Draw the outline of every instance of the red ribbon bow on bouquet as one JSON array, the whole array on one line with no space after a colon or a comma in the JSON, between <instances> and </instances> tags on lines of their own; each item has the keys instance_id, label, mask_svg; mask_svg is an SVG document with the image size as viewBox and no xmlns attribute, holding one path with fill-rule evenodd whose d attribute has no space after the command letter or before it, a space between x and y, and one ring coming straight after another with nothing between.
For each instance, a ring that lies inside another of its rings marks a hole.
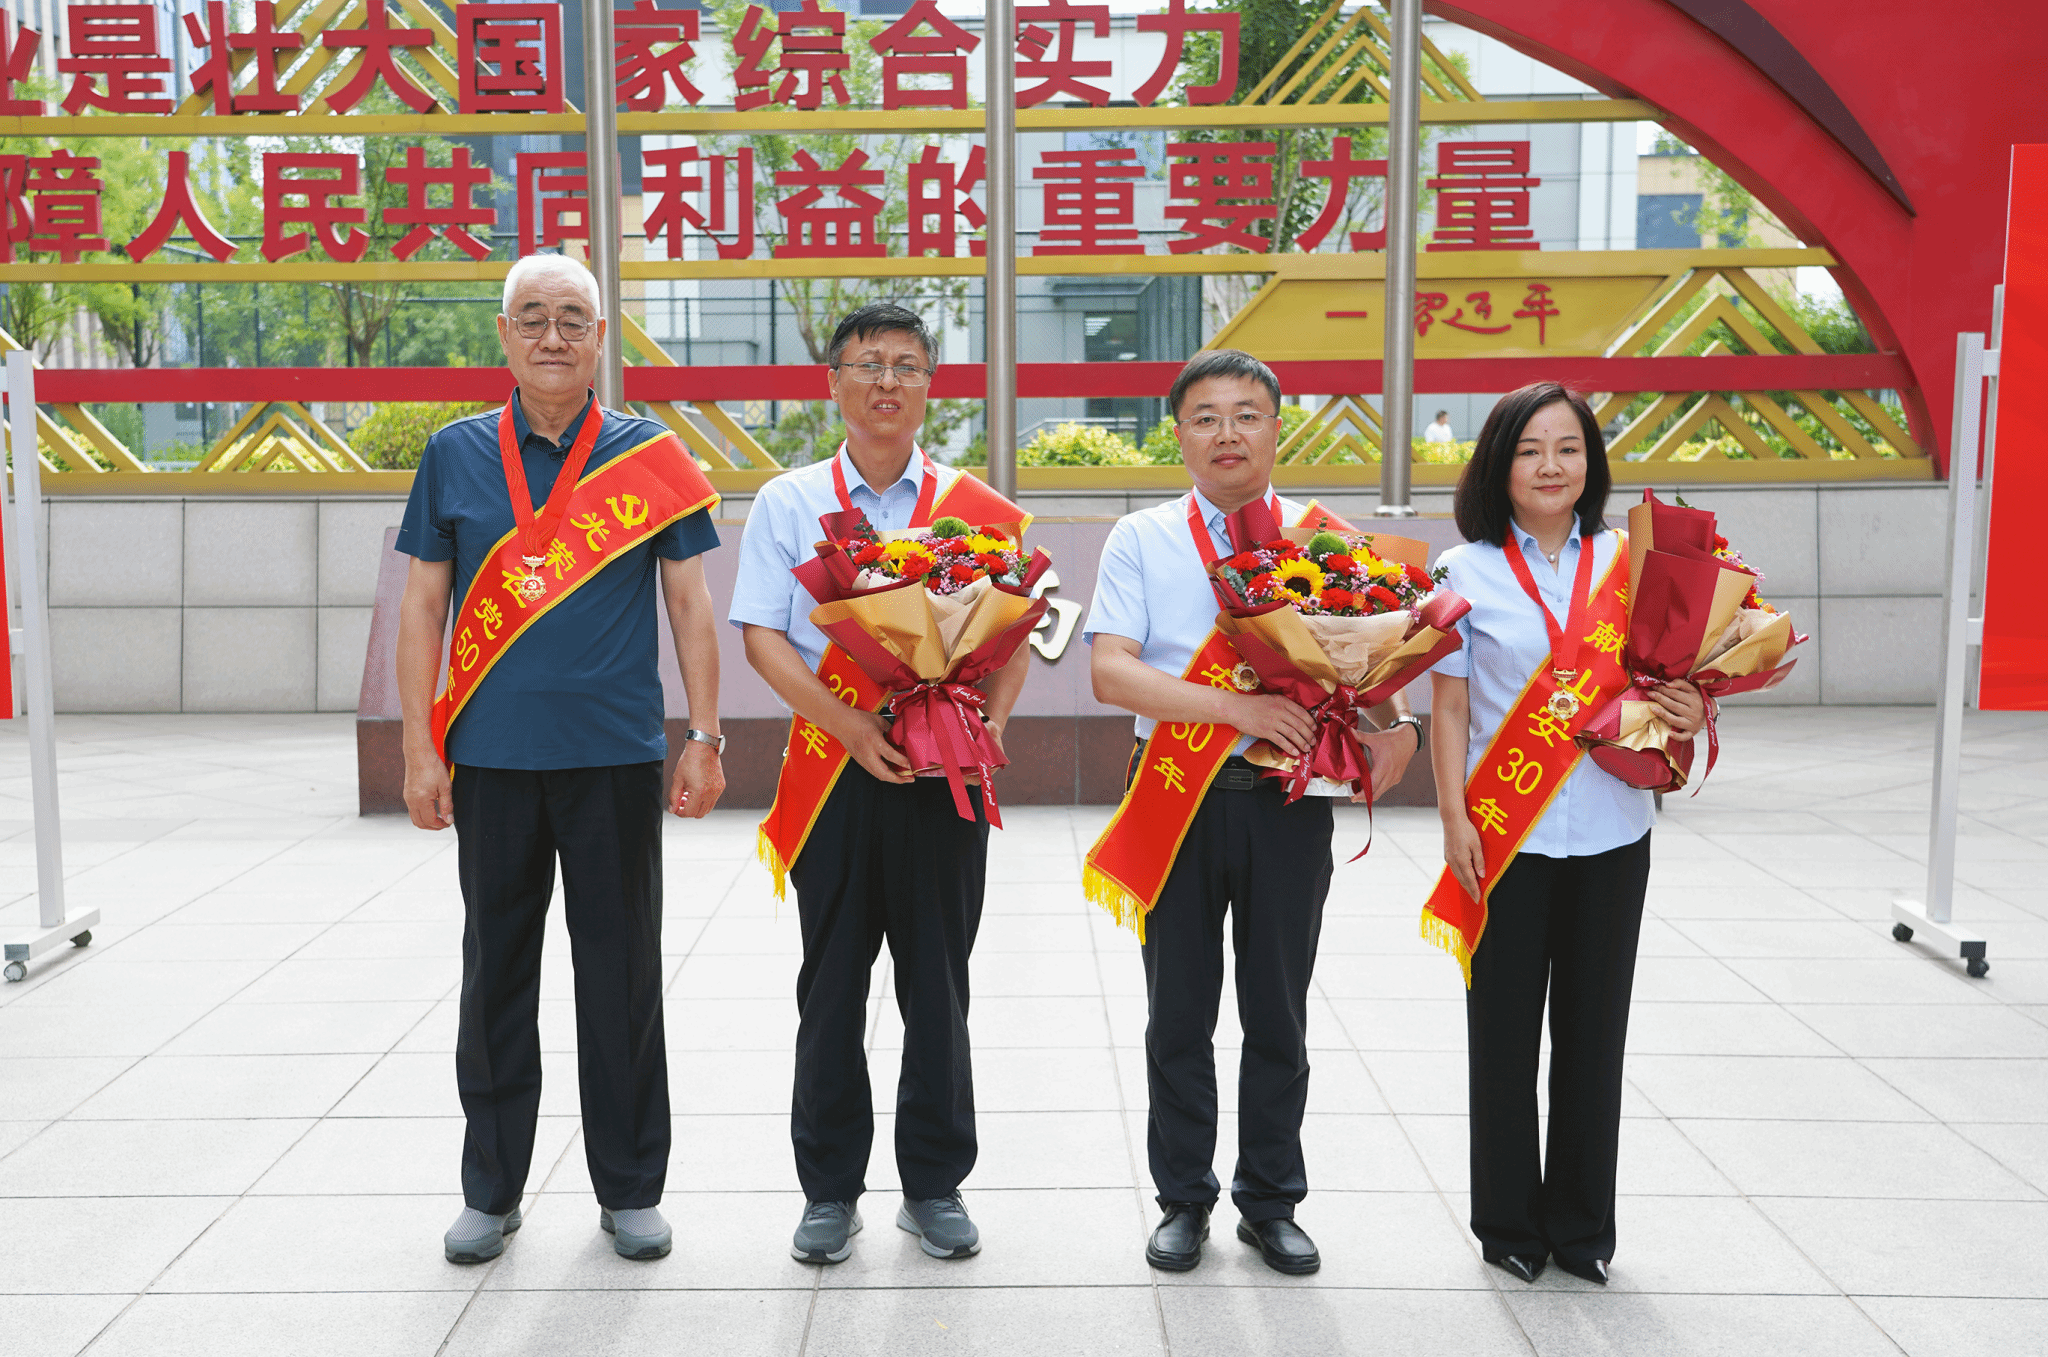
<instances>
[{"instance_id":1,"label":"red ribbon bow on bouquet","mask_svg":"<svg viewBox=\"0 0 2048 1357\"><path fill-rule=\"evenodd\" d=\"M987 820L992 827L1002 828L994 783L994 770L1007 764L1007 759L994 747L993 738L980 714L987 695L966 683L943 681L922 682L890 695L889 710L898 718L894 731L899 746L911 759L913 768L943 767L959 816L973 820L963 769L971 766L979 772Z\"/></svg>"}]
</instances>

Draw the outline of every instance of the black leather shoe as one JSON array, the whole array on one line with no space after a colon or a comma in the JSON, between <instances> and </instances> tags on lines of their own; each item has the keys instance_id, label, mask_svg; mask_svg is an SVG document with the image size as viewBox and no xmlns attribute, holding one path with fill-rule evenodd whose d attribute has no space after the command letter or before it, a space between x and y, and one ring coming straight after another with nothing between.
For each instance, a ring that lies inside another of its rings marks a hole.
<instances>
[{"instance_id":1,"label":"black leather shoe","mask_svg":"<svg viewBox=\"0 0 2048 1357\"><path fill-rule=\"evenodd\" d=\"M1498 1266L1526 1283L1532 1283L1544 1272L1548 1260L1547 1255L1517 1255L1504 1253L1489 1249L1482 1249L1485 1262Z\"/></svg>"},{"instance_id":2,"label":"black leather shoe","mask_svg":"<svg viewBox=\"0 0 2048 1357\"><path fill-rule=\"evenodd\" d=\"M1608 1264L1607 1260L1597 1258L1581 1263L1574 1263L1558 1258L1558 1264L1562 1270L1587 1281L1604 1286L1608 1284L1609 1278Z\"/></svg>"},{"instance_id":3,"label":"black leather shoe","mask_svg":"<svg viewBox=\"0 0 2048 1357\"><path fill-rule=\"evenodd\" d=\"M1304 1275L1316 1272L1320 1266L1320 1256L1312 1240L1290 1217L1258 1222L1240 1221L1236 1232L1241 1241L1258 1247L1267 1265L1277 1271L1291 1275Z\"/></svg>"},{"instance_id":4,"label":"black leather shoe","mask_svg":"<svg viewBox=\"0 0 2048 1357\"><path fill-rule=\"evenodd\" d=\"M1162 1220L1151 1236L1146 1249L1146 1260L1156 1269L1180 1272L1192 1270L1199 1263L1203 1244L1209 1236L1209 1208L1189 1203L1173 1203L1166 1206Z\"/></svg>"}]
</instances>

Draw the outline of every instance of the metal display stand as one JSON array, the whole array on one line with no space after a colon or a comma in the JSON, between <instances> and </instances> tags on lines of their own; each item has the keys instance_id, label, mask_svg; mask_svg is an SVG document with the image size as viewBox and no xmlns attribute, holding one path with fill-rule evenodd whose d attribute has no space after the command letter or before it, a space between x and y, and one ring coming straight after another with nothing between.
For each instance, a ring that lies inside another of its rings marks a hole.
<instances>
[{"instance_id":1,"label":"metal display stand","mask_svg":"<svg viewBox=\"0 0 2048 1357\"><path fill-rule=\"evenodd\" d=\"M43 588L39 529L42 507L36 428L33 356L24 350L7 353L6 372L10 441L14 449L14 516L6 536L20 602L21 628L10 631L11 651L22 656L29 738L38 884L39 926L34 932L4 942L5 979L12 983L26 978L28 961L67 943L81 948L91 942L91 927L100 921L97 908L66 915L54 740L54 706L47 611Z\"/></svg>"},{"instance_id":2,"label":"metal display stand","mask_svg":"<svg viewBox=\"0 0 2048 1357\"><path fill-rule=\"evenodd\" d=\"M1906 944L1919 935L1943 954L1963 958L1968 975L1978 979L1989 973L1985 939L1951 922L1959 807L1962 716L1968 694L1968 651L1982 642L1982 617L1972 617L1972 591L1978 564L1979 513L1977 476L1973 464L1982 430L1984 495L1990 498L1999 349L1986 347L1983 333L1958 334L1953 438L1951 443L1949 547L1934 760L1934 785L1926 888L1923 899L1896 898L1892 904L1893 938ZM1986 378L1990 380L1993 421L1984 419ZM1994 339L1999 330L1998 306L1994 313Z\"/></svg>"}]
</instances>

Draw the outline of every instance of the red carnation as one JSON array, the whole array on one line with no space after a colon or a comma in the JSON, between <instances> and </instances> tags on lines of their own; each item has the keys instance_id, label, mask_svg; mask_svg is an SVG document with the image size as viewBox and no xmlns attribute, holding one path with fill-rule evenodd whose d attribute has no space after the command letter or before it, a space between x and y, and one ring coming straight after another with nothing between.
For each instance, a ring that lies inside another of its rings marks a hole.
<instances>
[{"instance_id":1,"label":"red carnation","mask_svg":"<svg viewBox=\"0 0 2048 1357\"><path fill-rule=\"evenodd\" d=\"M1276 588L1276 582L1273 575L1269 572L1262 572L1250 578L1247 584L1247 592L1249 597L1255 597L1269 592Z\"/></svg>"},{"instance_id":2,"label":"red carnation","mask_svg":"<svg viewBox=\"0 0 2048 1357\"><path fill-rule=\"evenodd\" d=\"M1223 564L1241 572L1255 572L1260 570L1264 563L1255 552L1245 552L1234 556Z\"/></svg>"},{"instance_id":3,"label":"red carnation","mask_svg":"<svg viewBox=\"0 0 2048 1357\"><path fill-rule=\"evenodd\" d=\"M947 573L953 581L963 584L971 583L976 577L976 571L973 566L964 562L952 564Z\"/></svg>"},{"instance_id":4,"label":"red carnation","mask_svg":"<svg viewBox=\"0 0 2048 1357\"><path fill-rule=\"evenodd\" d=\"M877 541L863 546L855 553L853 558L856 566L863 567L869 566L882 557L884 553L884 545Z\"/></svg>"},{"instance_id":5,"label":"red carnation","mask_svg":"<svg viewBox=\"0 0 2048 1357\"><path fill-rule=\"evenodd\" d=\"M1418 588L1428 590L1434 588L1434 582L1427 571L1416 565L1410 564L1405 566L1405 570L1408 580Z\"/></svg>"},{"instance_id":6,"label":"red carnation","mask_svg":"<svg viewBox=\"0 0 2048 1357\"><path fill-rule=\"evenodd\" d=\"M1300 554L1299 548L1294 542L1282 540L1266 544L1266 549L1273 551L1282 560L1297 558Z\"/></svg>"},{"instance_id":7,"label":"red carnation","mask_svg":"<svg viewBox=\"0 0 2048 1357\"><path fill-rule=\"evenodd\" d=\"M1319 596L1319 601L1324 608L1332 612L1340 612L1356 606L1356 600L1352 592L1339 588L1325 588Z\"/></svg>"},{"instance_id":8,"label":"red carnation","mask_svg":"<svg viewBox=\"0 0 2048 1357\"><path fill-rule=\"evenodd\" d=\"M1383 586L1373 585L1366 591L1369 598L1389 609L1401 607L1401 601L1397 595Z\"/></svg>"},{"instance_id":9,"label":"red carnation","mask_svg":"<svg viewBox=\"0 0 2048 1357\"><path fill-rule=\"evenodd\" d=\"M905 555L900 564L901 576L906 579L914 579L922 577L934 569L937 563L933 557L920 553L911 553Z\"/></svg>"},{"instance_id":10,"label":"red carnation","mask_svg":"<svg viewBox=\"0 0 2048 1357\"><path fill-rule=\"evenodd\" d=\"M983 553L976 558L977 562L982 569L993 575L1004 575L1009 572L1010 566L1001 556L994 553Z\"/></svg>"},{"instance_id":11,"label":"red carnation","mask_svg":"<svg viewBox=\"0 0 2048 1357\"><path fill-rule=\"evenodd\" d=\"M1349 574L1358 573L1358 568L1354 559L1348 554L1339 553L1327 557L1323 565L1326 570Z\"/></svg>"}]
</instances>

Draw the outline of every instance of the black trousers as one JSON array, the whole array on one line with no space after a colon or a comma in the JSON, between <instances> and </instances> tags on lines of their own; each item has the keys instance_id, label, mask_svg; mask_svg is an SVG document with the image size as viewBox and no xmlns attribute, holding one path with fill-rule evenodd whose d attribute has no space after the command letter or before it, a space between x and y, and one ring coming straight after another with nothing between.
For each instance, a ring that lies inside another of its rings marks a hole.
<instances>
[{"instance_id":1,"label":"black trousers","mask_svg":"<svg viewBox=\"0 0 2048 1357\"><path fill-rule=\"evenodd\" d=\"M662 762L541 771L460 767L454 778L455 823L466 918L456 1061L458 1087L467 1122L461 1175L467 1205L501 1215L520 1202L532 1158L542 1080L537 1018L544 926L559 856L575 974L580 1099L588 1170L600 1204L612 1210L652 1207L662 1198L671 1137L662 1003L661 896Z\"/></svg>"},{"instance_id":2,"label":"black trousers","mask_svg":"<svg viewBox=\"0 0 2048 1357\"><path fill-rule=\"evenodd\" d=\"M1556 858L1521 853L1492 892L1485 934L1473 957L1468 1007L1472 1229L1482 1243L1494 1251L1523 1255L1553 1253L1563 1262L1611 1260L1615 1245L1614 1203L1625 1040L1635 960L1650 863L1650 835L1632 844L1596 855ZM1551 1045L1547 1148L1539 1162L1537 1082L1547 989Z\"/></svg>"},{"instance_id":3,"label":"black trousers","mask_svg":"<svg viewBox=\"0 0 2048 1357\"><path fill-rule=\"evenodd\" d=\"M865 1045L865 1009L873 966L886 939L892 957L897 1004L905 1026L895 1125L896 1159L905 1196L926 1200L952 1193L972 1169L977 1155L969 1033L969 958L982 912L988 829L977 788L969 788L977 820L959 817L945 779L925 778L906 784L884 784L850 761L823 807L789 878L796 888L804 954L796 989L799 1014L791 1124L797 1172L807 1199L851 1202L862 1196L873 1137L873 1108Z\"/></svg>"},{"instance_id":4,"label":"black trousers","mask_svg":"<svg viewBox=\"0 0 2048 1357\"><path fill-rule=\"evenodd\" d=\"M1218 1106L1213 1040L1223 984L1223 928L1228 913L1235 953L1238 1010L1243 1033L1239 1079L1239 1145L1231 1198L1243 1217L1253 1221L1291 1217L1308 1190L1300 1134L1307 1094L1306 1004L1331 872L1332 805L1328 798L1306 797L1288 807L1278 783L1264 780L1251 791L1211 789L1195 814L1161 895L1147 918L1143 954L1150 1007L1146 1036L1149 1101L1148 1157L1160 1204L1190 1202L1213 1207L1221 1190L1214 1172Z\"/></svg>"}]
</instances>

